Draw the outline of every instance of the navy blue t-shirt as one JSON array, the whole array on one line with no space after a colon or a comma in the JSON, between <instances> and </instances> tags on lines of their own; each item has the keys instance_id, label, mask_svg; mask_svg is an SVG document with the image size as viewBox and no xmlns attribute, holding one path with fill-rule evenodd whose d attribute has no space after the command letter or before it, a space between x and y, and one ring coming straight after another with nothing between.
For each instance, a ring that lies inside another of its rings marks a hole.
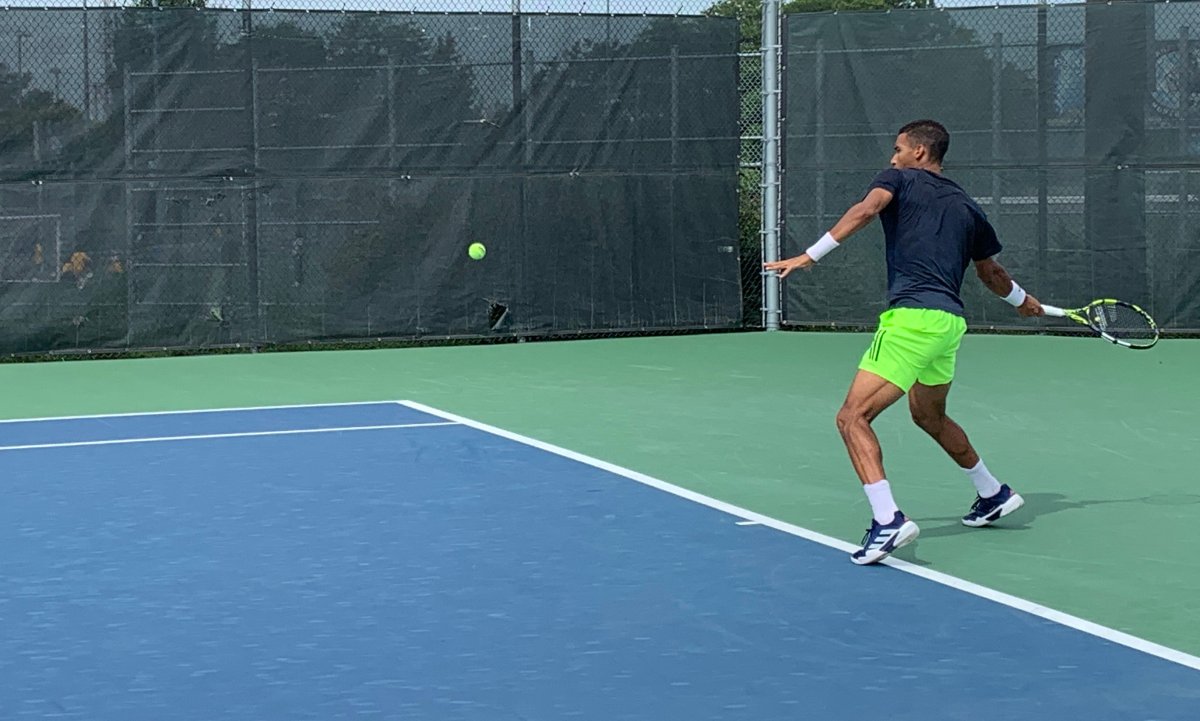
<instances>
[{"instance_id":1,"label":"navy blue t-shirt","mask_svg":"<svg viewBox=\"0 0 1200 721\"><path fill-rule=\"evenodd\" d=\"M1000 252L1001 246L985 214L960 186L944 177L925 169L886 169L877 175L870 188L883 188L893 193L893 198L880 214L886 242L889 308L899 307L942 310L961 316L965 312L960 295L966 269L970 262L988 258Z\"/></svg>"}]
</instances>

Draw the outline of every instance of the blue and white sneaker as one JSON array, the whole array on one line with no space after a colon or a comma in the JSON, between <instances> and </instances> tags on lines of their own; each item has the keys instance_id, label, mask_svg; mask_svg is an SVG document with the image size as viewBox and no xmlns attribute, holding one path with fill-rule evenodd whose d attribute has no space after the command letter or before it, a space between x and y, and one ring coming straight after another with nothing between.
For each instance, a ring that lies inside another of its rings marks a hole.
<instances>
[{"instance_id":1,"label":"blue and white sneaker","mask_svg":"<svg viewBox=\"0 0 1200 721\"><path fill-rule=\"evenodd\" d=\"M919 535L919 526L897 510L891 522L883 525L874 520L863 539L863 548L853 553L850 558L855 564L862 565L873 564L885 558L898 549L914 541Z\"/></svg>"},{"instance_id":2,"label":"blue and white sneaker","mask_svg":"<svg viewBox=\"0 0 1200 721\"><path fill-rule=\"evenodd\" d=\"M969 512L962 519L962 524L971 527L981 527L986 526L1009 514L1023 506L1024 502L1022 497L1014 492L1008 485L1004 484L996 495L988 498L977 497Z\"/></svg>"}]
</instances>

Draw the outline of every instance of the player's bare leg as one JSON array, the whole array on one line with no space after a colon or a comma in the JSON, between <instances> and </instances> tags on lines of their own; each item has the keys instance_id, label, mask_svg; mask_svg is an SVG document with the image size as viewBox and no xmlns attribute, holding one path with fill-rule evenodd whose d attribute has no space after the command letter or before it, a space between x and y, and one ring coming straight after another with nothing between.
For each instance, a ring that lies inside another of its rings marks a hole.
<instances>
[{"instance_id":1,"label":"player's bare leg","mask_svg":"<svg viewBox=\"0 0 1200 721\"><path fill-rule=\"evenodd\" d=\"M842 407L837 414L836 422L855 470L871 503L873 516L872 524L863 540L863 547L850 557L858 565L874 563L886 557L899 548L915 540L919 533L917 525L905 517L895 504L883 467L881 447L870 423L905 394L901 388L879 376L864 370L858 370Z\"/></svg>"},{"instance_id":2,"label":"player's bare leg","mask_svg":"<svg viewBox=\"0 0 1200 721\"><path fill-rule=\"evenodd\" d=\"M973 527L986 526L1016 510L1024 504L1022 497L1005 484L1001 484L990 472L973 447L963 429L946 415L946 402L951 385L947 384L932 386L916 383L909 391L909 406L914 423L931 436L968 476L976 487L978 495L970 510L962 519L963 524Z\"/></svg>"},{"instance_id":3,"label":"player's bare leg","mask_svg":"<svg viewBox=\"0 0 1200 721\"><path fill-rule=\"evenodd\" d=\"M879 376L859 369L852 383L845 400L836 417L836 423L850 456L851 462L862 484L876 483L886 478L882 462L882 451L877 438L870 424L881 412L904 396L904 391L895 385Z\"/></svg>"},{"instance_id":4,"label":"player's bare leg","mask_svg":"<svg viewBox=\"0 0 1200 721\"><path fill-rule=\"evenodd\" d=\"M909 391L909 408L914 423L932 437L953 460L965 471L979 464L980 459L961 426L946 415L946 403L951 384L928 386L917 382Z\"/></svg>"}]
</instances>

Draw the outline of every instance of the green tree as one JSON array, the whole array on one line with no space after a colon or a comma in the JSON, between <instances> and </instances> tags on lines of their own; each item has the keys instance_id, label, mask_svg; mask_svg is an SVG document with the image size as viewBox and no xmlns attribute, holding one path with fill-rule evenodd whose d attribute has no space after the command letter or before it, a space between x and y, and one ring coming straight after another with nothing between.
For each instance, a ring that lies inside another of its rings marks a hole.
<instances>
[{"instance_id":1,"label":"green tree","mask_svg":"<svg viewBox=\"0 0 1200 721\"><path fill-rule=\"evenodd\" d=\"M762 0L720 0L702 12L708 16L737 18L740 24L740 48L742 52L752 52L761 49L761 39ZM782 4L781 12L785 14L794 13L840 11L860 11L883 10L894 8L913 8L934 7L934 0L790 0Z\"/></svg>"}]
</instances>

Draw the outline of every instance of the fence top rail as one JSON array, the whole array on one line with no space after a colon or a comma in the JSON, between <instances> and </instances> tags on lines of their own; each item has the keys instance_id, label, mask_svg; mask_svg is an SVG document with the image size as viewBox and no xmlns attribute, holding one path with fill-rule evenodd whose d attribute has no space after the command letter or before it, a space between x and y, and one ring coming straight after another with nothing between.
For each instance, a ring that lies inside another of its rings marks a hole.
<instances>
[{"instance_id":1,"label":"fence top rail","mask_svg":"<svg viewBox=\"0 0 1200 721\"><path fill-rule=\"evenodd\" d=\"M35 5L10 4L0 5L0 12L88 12L95 13L118 12L172 13L197 12L214 12L259 15L286 14L321 15L398 16L423 16L432 17L455 16L486 16L509 18L516 16L534 18L570 18L587 17L621 19L634 18L664 19L671 18L685 18L689 19L708 18L733 20L722 16L709 16L700 11L684 12L682 6L673 11L653 11L646 10L622 12L617 10L603 11L522 10L504 9L485 10L478 7L473 8L460 0L446 0L460 5L461 9L436 10L432 9L332 8L293 8L276 6L247 8L241 5L211 5L203 7L148 7L125 5L92 5L80 0L74 0L69 4L55 4L55 0L41 0Z\"/></svg>"},{"instance_id":2,"label":"fence top rail","mask_svg":"<svg viewBox=\"0 0 1200 721\"><path fill-rule=\"evenodd\" d=\"M788 56L851 54L855 55L866 54L969 49L977 49L990 50L996 46L992 43L970 43L968 44L933 45L881 47L869 48L862 47L854 48L838 48L830 49L821 47L805 49L788 48ZM1038 47L1036 42L1023 42L1019 43L1006 43L1001 47L1006 48Z\"/></svg>"},{"instance_id":3,"label":"fence top rail","mask_svg":"<svg viewBox=\"0 0 1200 721\"><path fill-rule=\"evenodd\" d=\"M513 63L510 59L501 61L452 63L407 63L372 65L345 65L254 67L257 73L320 72L377 71L413 69L511 67ZM531 62L538 65L558 65L596 63L668 61L676 59L683 61L710 59L725 59L742 55L731 53L689 54L654 56L637 56L602 58L535 58ZM196 75L241 74L246 70L242 68L226 70L131 71L127 71L130 77L170 77Z\"/></svg>"}]
</instances>

